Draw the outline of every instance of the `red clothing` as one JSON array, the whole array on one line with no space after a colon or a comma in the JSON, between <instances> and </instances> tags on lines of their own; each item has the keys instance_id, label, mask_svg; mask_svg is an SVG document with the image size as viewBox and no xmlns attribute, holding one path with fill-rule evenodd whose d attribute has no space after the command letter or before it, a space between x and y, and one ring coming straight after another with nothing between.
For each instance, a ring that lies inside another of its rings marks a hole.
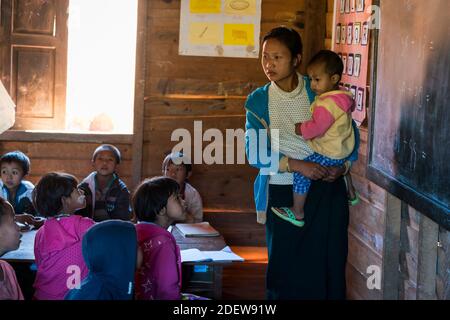
<instances>
[{"instance_id":1,"label":"red clothing","mask_svg":"<svg viewBox=\"0 0 450 320\"><path fill-rule=\"evenodd\" d=\"M34 298L40 300L63 300L66 294L69 290L67 283L70 277L75 275L72 269L67 269L71 266L77 266L81 272L79 280L82 280L89 274L82 255L82 237L86 232L95 222L89 218L85 218L75 215L57 218L49 218L39 230L36 235L34 247L37 270L34 286L35 290Z\"/></svg>"},{"instance_id":2,"label":"red clothing","mask_svg":"<svg viewBox=\"0 0 450 320\"><path fill-rule=\"evenodd\" d=\"M140 223L136 226L139 245L143 252L143 264L136 274L136 300L176 300L181 299L181 259L180 250L172 234L163 228L155 224L149 223Z\"/></svg>"},{"instance_id":3,"label":"red clothing","mask_svg":"<svg viewBox=\"0 0 450 320\"><path fill-rule=\"evenodd\" d=\"M14 269L9 265L6 261L0 260L0 268L3 272L3 280L0 280L0 300L24 300L22 292L17 280Z\"/></svg>"}]
</instances>

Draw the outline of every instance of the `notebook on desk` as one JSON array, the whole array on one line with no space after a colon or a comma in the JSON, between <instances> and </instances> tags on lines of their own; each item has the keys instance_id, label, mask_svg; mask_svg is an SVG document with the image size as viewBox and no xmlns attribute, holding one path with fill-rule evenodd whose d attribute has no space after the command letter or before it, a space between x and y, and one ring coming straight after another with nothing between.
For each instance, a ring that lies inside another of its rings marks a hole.
<instances>
[{"instance_id":1,"label":"notebook on desk","mask_svg":"<svg viewBox=\"0 0 450 320\"><path fill-rule=\"evenodd\" d=\"M242 262L245 259L235 254L228 246L219 251L200 251L199 249L193 248L194 249L181 250L181 258L182 262L203 262L220 261L224 262L229 261L238 261Z\"/></svg>"},{"instance_id":2,"label":"notebook on desk","mask_svg":"<svg viewBox=\"0 0 450 320\"><path fill-rule=\"evenodd\" d=\"M210 237L219 236L220 234L217 230L212 227L208 222L203 222L199 223L195 223L189 224L181 223L175 225L184 237Z\"/></svg>"}]
</instances>

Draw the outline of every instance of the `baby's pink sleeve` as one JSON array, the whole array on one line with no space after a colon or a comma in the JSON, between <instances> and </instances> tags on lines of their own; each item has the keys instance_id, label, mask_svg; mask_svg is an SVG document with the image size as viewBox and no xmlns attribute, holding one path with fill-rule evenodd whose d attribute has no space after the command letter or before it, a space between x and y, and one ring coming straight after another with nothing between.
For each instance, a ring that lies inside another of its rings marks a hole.
<instances>
[{"instance_id":1,"label":"baby's pink sleeve","mask_svg":"<svg viewBox=\"0 0 450 320\"><path fill-rule=\"evenodd\" d=\"M302 123L301 128L301 134L305 140L309 140L314 138L323 136L326 132L333 124L335 120L331 113L324 107L319 106L314 109L312 116L312 120Z\"/></svg>"}]
</instances>

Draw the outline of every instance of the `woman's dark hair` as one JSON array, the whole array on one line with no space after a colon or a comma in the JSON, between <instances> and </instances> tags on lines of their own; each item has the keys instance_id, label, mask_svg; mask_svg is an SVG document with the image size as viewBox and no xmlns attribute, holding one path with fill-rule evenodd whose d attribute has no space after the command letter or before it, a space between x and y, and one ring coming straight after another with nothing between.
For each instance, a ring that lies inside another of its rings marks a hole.
<instances>
[{"instance_id":1,"label":"woman's dark hair","mask_svg":"<svg viewBox=\"0 0 450 320\"><path fill-rule=\"evenodd\" d=\"M284 26L280 26L275 28L271 30L265 35L263 39L263 43L270 39L275 39L279 41L285 45L290 51L293 58L299 54L301 55L303 51L303 47L301 38L299 34L296 30Z\"/></svg>"},{"instance_id":2,"label":"woman's dark hair","mask_svg":"<svg viewBox=\"0 0 450 320\"><path fill-rule=\"evenodd\" d=\"M12 207L7 200L6 200L1 197L0 198L0 226L2 225L4 217L8 215L6 214L11 214L11 210L6 210L9 208L13 209L12 208Z\"/></svg>"},{"instance_id":3,"label":"woman's dark hair","mask_svg":"<svg viewBox=\"0 0 450 320\"><path fill-rule=\"evenodd\" d=\"M121 154L118 148L113 145L108 144L104 144L98 147L97 147L93 154L92 159L93 163L95 161L97 157L100 152L107 151L111 152L114 156L116 160L116 164L120 164L121 160Z\"/></svg>"},{"instance_id":4,"label":"woman's dark hair","mask_svg":"<svg viewBox=\"0 0 450 320\"><path fill-rule=\"evenodd\" d=\"M156 220L156 216L162 209L166 207L169 197L179 193L180 187L176 181L167 177L156 177L143 181L137 188L132 197L132 204L133 210L139 221L149 222L153 222Z\"/></svg>"},{"instance_id":5,"label":"woman's dark hair","mask_svg":"<svg viewBox=\"0 0 450 320\"><path fill-rule=\"evenodd\" d=\"M312 58L308 64L308 67L314 65L320 64L324 64L326 73L330 76L337 74L341 78L344 68L343 63L339 55L332 51L328 50L321 50Z\"/></svg>"},{"instance_id":6,"label":"woman's dark hair","mask_svg":"<svg viewBox=\"0 0 450 320\"><path fill-rule=\"evenodd\" d=\"M14 162L20 165L23 171L24 175L24 176L28 174L30 170L30 159L23 152L19 151L12 151L1 156L0 160L0 164L5 163L9 163Z\"/></svg>"},{"instance_id":7,"label":"woman's dark hair","mask_svg":"<svg viewBox=\"0 0 450 320\"><path fill-rule=\"evenodd\" d=\"M33 203L38 213L45 217L51 217L60 214L62 209L62 197L70 197L73 190L77 188L78 182L74 176L64 173L49 173L40 179L33 192Z\"/></svg>"}]
</instances>

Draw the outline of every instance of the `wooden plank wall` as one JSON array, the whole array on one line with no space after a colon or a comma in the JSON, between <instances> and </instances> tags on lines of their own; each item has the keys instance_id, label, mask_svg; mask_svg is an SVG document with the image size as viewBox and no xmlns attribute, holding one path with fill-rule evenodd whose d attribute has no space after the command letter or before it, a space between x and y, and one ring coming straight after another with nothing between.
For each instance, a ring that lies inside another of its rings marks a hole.
<instances>
[{"instance_id":1,"label":"wooden plank wall","mask_svg":"<svg viewBox=\"0 0 450 320\"><path fill-rule=\"evenodd\" d=\"M92 153L101 143L85 142L59 142L42 140L38 142L34 141L2 141L0 144L0 154L16 150L19 150L27 154L31 161L31 169L30 174L26 179L31 181L36 184L43 175L53 171L66 172L74 175L80 180L87 176L93 170L91 161ZM131 185L132 178L131 175L132 168L131 163L131 143L117 143L116 145L122 153L122 163L118 169L118 173L127 185Z\"/></svg>"},{"instance_id":2,"label":"wooden plank wall","mask_svg":"<svg viewBox=\"0 0 450 320\"><path fill-rule=\"evenodd\" d=\"M259 59L248 59L178 56L178 46L180 7L180 0L151 0L148 9L146 73L144 137L143 160L143 176L149 177L161 174L161 163L165 155L177 142L171 142L171 134L175 129L184 128L193 133L194 121L201 121L203 129L217 128L223 133L228 129L243 129L245 122L244 102L247 95L256 88L267 82L262 70ZM200 192L204 200L204 204L206 212L253 212L253 180L257 172L246 164L226 165L208 165L200 164L194 166L194 172L191 181ZM262 0L262 13L261 36L274 27L282 24L290 26L300 25L307 17L304 12L306 0L291 0L283 1L282 6L278 0ZM304 38L304 29L299 29L300 32ZM312 51L309 46L305 50Z\"/></svg>"}]
</instances>

